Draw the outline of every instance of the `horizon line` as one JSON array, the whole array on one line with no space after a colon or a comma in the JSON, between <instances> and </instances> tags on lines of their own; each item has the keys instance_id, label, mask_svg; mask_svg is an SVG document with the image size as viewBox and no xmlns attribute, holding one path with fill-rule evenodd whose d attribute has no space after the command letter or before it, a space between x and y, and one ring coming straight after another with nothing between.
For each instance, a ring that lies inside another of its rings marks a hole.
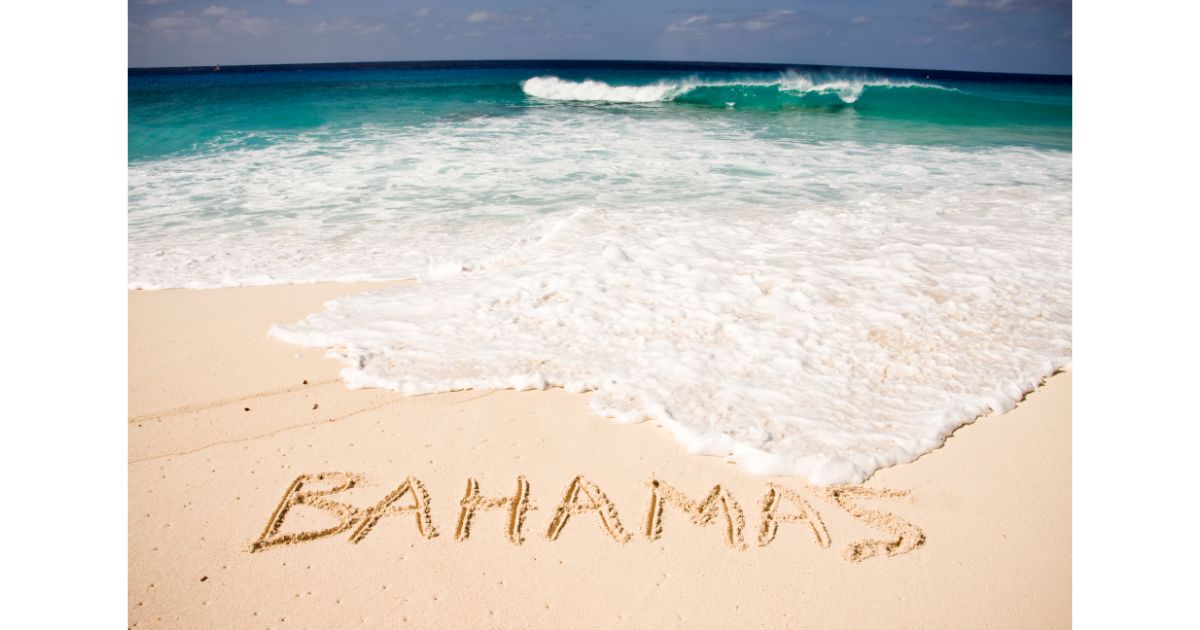
<instances>
[{"instance_id":1,"label":"horizon line","mask_svg":"<svg viewBox=\"0 0 1200 630\"><path fill-rule=\"evenodd\" d=\"M547 58L498 59L454 59L396 60L260 63L216 64L169 66L127 66L127 71L171 71L225 68L262 68L298 66L340 66L394 64L503 63L624 63L696 65L761 66L776 68L785 67L826 68L947 73L1057 78L1073 79L1073 74L1060 74L1054 73L940 69L934 68L912 68L885 66L858 66L835 64L820 64L789 62L759 62L637 59L581 59Z\"/></svg>"}]
</instances>

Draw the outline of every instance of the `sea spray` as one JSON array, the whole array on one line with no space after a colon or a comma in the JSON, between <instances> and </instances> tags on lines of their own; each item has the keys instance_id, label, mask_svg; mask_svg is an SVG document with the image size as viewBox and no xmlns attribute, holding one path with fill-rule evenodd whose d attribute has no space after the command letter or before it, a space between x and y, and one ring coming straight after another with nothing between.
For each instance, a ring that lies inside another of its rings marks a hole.
<instances>
[{"instance_id":1,"label":"sea spray","mask_svg":"<svg viewBox=\"0 0 1200 630\"><path fill-rule=\"evenodd\" d=\"M614 85L594 80L572 81L553 76L541 76L530 78L522 83L523 92L533 97L550 100L577 101L593 101L617 103L645 103L674 100L697 90L725 88L744 89L768 88L777 92L790 93L799 96L810 94L834 94L845 103L855 103L866 88L887 89L914 88L936 90L954 90L936 84L862 76L818 76L790 71L771 78L748 78L728 80L709 80L693 77L672 81L664 81L643 85Z\"/></svg>"}]
</instances>

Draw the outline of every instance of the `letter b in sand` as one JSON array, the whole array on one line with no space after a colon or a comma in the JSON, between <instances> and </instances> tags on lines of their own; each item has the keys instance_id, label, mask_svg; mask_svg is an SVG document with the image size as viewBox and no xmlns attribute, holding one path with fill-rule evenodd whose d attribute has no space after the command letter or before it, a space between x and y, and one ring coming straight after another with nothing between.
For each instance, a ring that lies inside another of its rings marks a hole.
<instances>
[{"instance_id":1,"label":"letter b in sand","mask_svg":"<svg viewBox=\"0 0 1200 630\"><path fill-rule=\"evenodd\" d=\"M325 498L331 495L346 491L362 481L362 477L356 474L335 472L312 475L301 475L294 480L275 509L258 539L251 544L250 551L256 552L281 544L293 544L338 534L351 528L359 519L359 510L352 506ZM328 512L338 518L338 523L328 528L285 534L278 534L289 512L297 505L305 505ZM333 482L332 486L321 489L305 490L308 486L324 481Z\"/></svg>"}]
</instances>

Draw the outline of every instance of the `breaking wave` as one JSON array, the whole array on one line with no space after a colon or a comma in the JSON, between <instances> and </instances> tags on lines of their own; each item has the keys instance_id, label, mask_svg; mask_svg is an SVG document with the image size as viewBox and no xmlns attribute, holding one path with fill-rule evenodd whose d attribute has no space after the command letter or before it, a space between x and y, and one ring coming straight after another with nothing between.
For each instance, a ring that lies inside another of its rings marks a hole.
<instances>
[{"instance_id":1,"label":"breaking wave","mask_svg":"<svg viewBox=\"0 0 1200 630\"><path fill-rule=\"evenodd\" d=\"M1070 125L1071 111L1069 102L1023 100L984 89L978 91L912 80L866 76L824 75L787 72L773 77L749 78L728 81L692 79L666 80L641 85L616 85L596 80L573 81L553 76L537 76L524 81L521 86L526 98L546 103L580 103L597 105L666 104L714 109L763 111L805 110L833 112L847 110L879 118L922 120L946 124L958 123L992 125L1001 124Z\"/></svg>"},{"instance_id":2,"label":"breaking wave","mask_svg":"<svg viewBox=\"0 0 1200 630\"><path fill-rule=\"evenodd\" d=\"M706 81L695 79L679 81L664 81L643 85L613 85L596 80L571 81L552 76L533 77L523 82L522 87L527 95L545 100L626 103L643 103L679 100L687 101L689 95L720 92L737 93L750 96L774 93L796 97L830 95L848 104L858 101L867 89L884 89L911 88L950 91L954 89L934 84L878 78L823 77L790 72L773 79L757 80L751 79L728 81Z\"/></svg>"}]
</instances>

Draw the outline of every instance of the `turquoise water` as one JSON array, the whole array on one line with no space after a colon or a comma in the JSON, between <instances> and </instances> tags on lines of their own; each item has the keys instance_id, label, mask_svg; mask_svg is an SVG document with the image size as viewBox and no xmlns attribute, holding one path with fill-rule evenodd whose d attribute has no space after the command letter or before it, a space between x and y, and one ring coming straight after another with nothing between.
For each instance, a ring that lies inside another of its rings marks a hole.
<instances>
[{"instance_id":1,"label":"turquoise water","mask_svg":"<svg viewBox=\"0 0 1200 630\"><path fill-rule=\"evenodd\" d=\"M1071 78L884 69L641 62L449 62L129 70L129 283L137 287L212 286L416 276L442 264L474 265L542 229L541 221L585 209L655 213L682 212L717 217L740 213L840 212L916 203L930 209L957 199L955 212L974 212L1005 199L1004 189L1068 184L1071 143Z\"/></svg>"},{"instance_id":2,"label":"turquoise water","mask_svg":"<svg viewBox=\"0 0 1200 630\"><path fill-rule=\"evenodd\" d=\"M652 118L733 119L759 133L810 140L987 145L1015 144L1069 149L1071 140L1071 89L1070 78L850 68L590 62L533 62L520 64L456 62L442 67L391 65L279 66L176 70L129 71L129 155L131 162L187 153L261 147L311 132L337 133L366 126L402 128L480 116L521 116L535 109L563 104L527 94L521 84L532 77L553 76L566 81L599 80L612 86L696 83L700 86L660 101L636 103L608 100L577 102L618 115ZM868 84L852 103L833 90L801 91L777 84L791 76L809 77L815 82L845 81ZM886 82L922 84L892 88Z\"/></svg>"}]
</instances>

